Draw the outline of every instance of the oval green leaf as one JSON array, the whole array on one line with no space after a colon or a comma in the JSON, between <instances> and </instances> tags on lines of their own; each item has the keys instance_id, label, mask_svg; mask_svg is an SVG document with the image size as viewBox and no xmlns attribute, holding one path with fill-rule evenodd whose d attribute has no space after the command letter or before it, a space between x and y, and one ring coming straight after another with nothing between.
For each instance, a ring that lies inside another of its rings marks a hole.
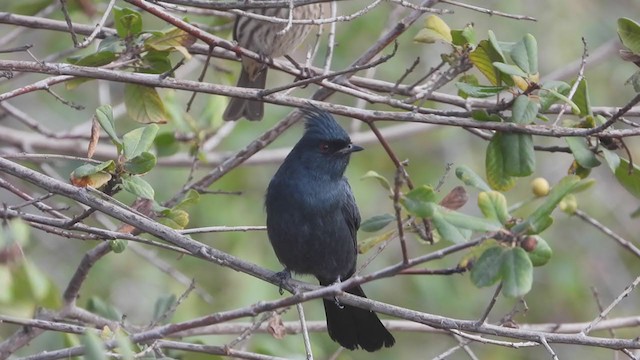
<instances>
[{"instance_id":1,"label":"oval green leaf","mask_svg":"<svg viewBox=\"0 0 640 360\"><path fill-rule=\"evenodd\" d=\"M506 199L502 193L495 191L487 191L478 193L478 205L481 211L486 218L504 225L508 223L511 217L508 211L507 203Z\"/></svg>"},{"instance_id":2,"label":"oval green leaf","mask_svg":"<svg viewBox=\"0 0 640 360\"><path fill-rule=\"evenodd\" d=\"M465 185L472 186L483 191L490 191L491 189L487 184L481 177L468 167L463 165L456 168L455 173L457 178L462 181Z\"/></svg>"},{"instance_id":3,"label":"oval green leaf","mask_svg":"<svg viewBox=\"0 0 640 360\"><path fill-rule=\"evenodd\" d=\"M519 247L508 249L502 254L501 269L500 271L502 276L503 286L503 292L505 296L513 298L521 297L525 295L531 290L533 278L533 268L532 263L525 250Z\"/></svg>"},{"instance_id":4,"label":"oval green leaf","mask_svg":"<svg viewBox=\"0 0 640 360\"><path fill-rule=\"evenodd\" d=\"M149 172L156 164L157 159L154 155L148 152L144 152L139 155L130 160L129 160L124 163L124 169L128 172L132 174L143 174Z\"/></svg>"},{"instance_id":5,"label":"oval green leaf","mask_svg":"<svg viewBox=\"0 0 640 360\"><path fill-rule=\"evenodd\" d=\"M528 134L502 133L499 139L503 158L504 171L506 175L516 177L522 177L531 175L534 172L536 164L535 159L535 154L532 135Z\"/></svg>"},{"instance_id":6,"label":"oval green leaf","mask_svg":"<svg viewBox=\"0 0 640 360\"><path fill-rule=\"evenodd\" d=\"M124 157L130 160L149 150L152 145L159 128L157 124L151 124L140 128L137 128L127 133L123 137L123 141Z\"/></svg>"},{"instance_id":7,"label":"oval green leaf","mask_svg":"<svg viewBox=\"0 0 640 360\"><path fill-rule=\"evenodd\" d=\"M154 198L155 192L152 186L147 182L138 176L130 176L122 178L122 185L124 190L130 193L140 197L153 200Z\"/></svg>"},{"instance_id":8,"label":"oval green leaf","mask_svg":"<svg viewBox=\"0 0 640 360\"><path fill-rule=\"evenodd\" d=\"M475 263L472 266L470 278L473 284L477 287L484 287L493 285L499 280L501 276L502 258L505 248L501 246L497 245L485 250Z\"/></svg>"},{"instance_id":9,"label":"oval green leaf","mask_svg":"<svg viewBox=\"0 0 640 360\"><path fill-rule=\"evenodd\" d=\"M152 87L141 85L126 83L124 91L124 97L127 113L132 120L142 123L166 123L168 118L164 104L156 89Z\"/></svg>"},{"instance_id":10,"label":"oval green leaf","mask_svg":"<svg viewBox=\"0 0 640 360\"><path fill-rule=\"evenodd\" d=\"M539 109L539 105L535 102L531 100L528 96L524 95L519 95L515 100L512 109L512 114L511 121L517 124L521 124L526 125L531 124L535 119L538 113Z\"/></svg>"},{"instance_id":11,"label":"oval green leaf","mask_svg":"<svg viewBox=\"0 0 640 360\"><path fill-rule=\"evenodd\" d=\"M486 151L485 163L487 180L491 188L500 191L508 191L515 186L515 179L507 174L505 168L504 157L502 152L501 133L496 133L490 141Z\"/></svg>"},{"instance_id":12,"label":"oval green leaf","mask_svg":"<svg viewBox=\"0 0 640 360\"><path fill-rule=\"evenodd\" d=\"M617 22L618 27L617 31L621 41L625 47L635 54L640 54L640 25L636 22L628 18L620 18Z\"/></svg>"},{"instance_id":13,"label":"oval green leaf","mask_svg":"<svg viewBox=\"0 0 640 360\"><path fill-rule=\"evenodd\" d=\"M383 214L381 215L377 215L365 220L361 223L360 230L367 232L375 232L380 230L387 226L390 223L395 220L395 217L389 214Z\"/></svg>"},{"instance_id":14,"label":"oval green leaf","mask_svg":"<svg viewBox=\"0 0 640 360\"><path fill-rule=\"evenodd\" d=\"M537 243L536 248L532 251L527 253L530 259L533 266L536 267L545 265L549 261L553 254L552 250L546 241L539 236L535 236Z\"/></svg>"}]
</instances>

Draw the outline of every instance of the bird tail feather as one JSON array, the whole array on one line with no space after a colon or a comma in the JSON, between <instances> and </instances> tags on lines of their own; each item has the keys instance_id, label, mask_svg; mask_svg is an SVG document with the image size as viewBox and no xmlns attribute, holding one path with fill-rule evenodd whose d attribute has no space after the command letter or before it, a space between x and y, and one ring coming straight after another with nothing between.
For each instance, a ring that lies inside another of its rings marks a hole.
<instances>
[{"instance_id":1,"label":"bird tail feather","mask_svg":"<svg viewBox=\"0 0 640 360\"><path fill-rule=\"evenodd\" d=\"M258 121L263 118L264 108L264 103L259 100L252 100L232 97L223 115L223 119L226 121L234 121L244 117L252 121ZM238 80L237 87L264 89L266 84L267 70L265 69L259 73L255 79L251 80L248 72L243 69Z\"/></svg>"},{"instance_id":2,"label":"bird tail feather","mask_svg":"<svg viewBox=\"0 0 640 360\"><path fill-rule=\"evenodd\" d=\"M347 349L354 350L360 347L365 350L371 352L378 350L383 347L391 347L395 342L394 338L381 322L375 312L344 304L337 304L335 300L331 300L323 299L326 316L328 332L331 338ZM345 291L351 294L366 298L366 296L360 286L356 286ZM320 282L323 286L331 285Z\"/></svg>"}]
</instances>

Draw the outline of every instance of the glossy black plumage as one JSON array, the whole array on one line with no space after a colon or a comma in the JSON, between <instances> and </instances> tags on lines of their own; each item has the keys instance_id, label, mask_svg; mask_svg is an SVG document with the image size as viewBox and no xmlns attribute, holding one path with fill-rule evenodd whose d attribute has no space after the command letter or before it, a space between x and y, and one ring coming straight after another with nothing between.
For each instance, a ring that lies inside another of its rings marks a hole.
<instances>
[{"instance_id":1,"label":"glossy black plumage","mask_svg":"<svg viewBox=\"0 0 640 360\"><path fill-rule=\"evenodd\" d=\"M278 258L289 272L314 275L324 287L348 278L354 274L356 267L356 234L360 224L360 215L350 187L344 174L352 152L363 150L359 146L351 144L349 136L337 123L329 113L314 108L305 110L307 120L305 133L286 158L270 182L266 196L267 228L270 241ZM329 336L344 347L352 350L360 348L370 351L392 346L396 341L373 312L324 299ZM346 290L351 294L366 297L361 287L357 286Z\"/></svg>"}]
</instances>

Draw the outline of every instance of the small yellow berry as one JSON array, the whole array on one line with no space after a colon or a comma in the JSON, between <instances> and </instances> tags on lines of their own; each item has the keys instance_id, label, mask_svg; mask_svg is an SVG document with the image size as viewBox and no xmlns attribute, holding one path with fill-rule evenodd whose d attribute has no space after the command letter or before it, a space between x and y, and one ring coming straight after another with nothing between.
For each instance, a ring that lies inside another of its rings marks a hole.
<instances>
[{"instance_id":1,"label":"small yellow berry","mask_svg":"<svg viewBox=\"0 0 640 360\"><path fill-rule=\"evenodd\" d=\"M545 178L539 177L532 180L531 185L532 190L533 194L537 197L542 197L548 195L548 194L550 190L550 186L548 182Z\"/></svg>"}]
</instances>

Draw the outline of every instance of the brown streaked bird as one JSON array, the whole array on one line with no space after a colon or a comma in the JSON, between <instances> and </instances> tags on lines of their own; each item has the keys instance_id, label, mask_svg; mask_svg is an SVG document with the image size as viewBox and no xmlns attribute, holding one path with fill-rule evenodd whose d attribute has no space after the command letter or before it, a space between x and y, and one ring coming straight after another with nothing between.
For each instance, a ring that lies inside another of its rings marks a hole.
<instances>
[{"instance_id":1,"label":"brown streaked bird","mask_svg":"<svg viewBox=\"0 0 640 360\"><path fill-rule=\"evenodd\" d=\"M236 20L234 27L233 36L238 45L268 58L276 58L288 54L301 45L312 29L313 25L299 25L294 24L286 32L279 34L288 24L282 23L275 23L239 16ZM234 121L243 117L253 121L262 120L264 111L264 103L259 100L252 100L232 97L223 115L224 121ZM267 73L267 68L265 64L246 57L242 57L242 70L237 83L238 87L261 89L265 88ZM293 20L314 19L320 17L322 10L322 5L318 3L296 7L292 11ZM250 12L266 16L288 19L290 8L265 8L249 10Z\"/></svg>"}]
</instances>

